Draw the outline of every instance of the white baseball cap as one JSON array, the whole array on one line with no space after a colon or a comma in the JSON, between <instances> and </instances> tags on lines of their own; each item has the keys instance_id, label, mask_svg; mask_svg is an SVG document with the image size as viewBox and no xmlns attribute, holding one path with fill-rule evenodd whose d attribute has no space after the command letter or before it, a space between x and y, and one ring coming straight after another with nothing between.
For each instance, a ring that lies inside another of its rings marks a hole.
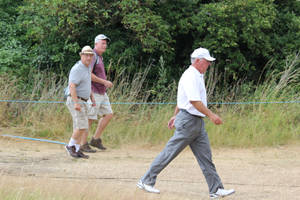
<instances>
[{"instance_id":1,"label":"white baseball cap","mask_svg":"<svg viewBox=\"0 0 300 200\"><path fill-rule=\"evenodd\" d=\"M108 40L106 41L110 42L110 38L109 38L103 34L100 34L96 36L95 39L95 43L99 42L101 40Z\"/></svg>"},{"instance_id":2,"label":"white baseball cap","mask_svg":"<svg viewBox=\"0 0 300 200\"><path fill-rule=\"evenodd\" d=\"M203 58L209 61L215 61L216 59L210 56L210 54L208 50L204 48L200 48L202 47L199 48L194 50L192 54L191 53L191 58Z\"/></svg>"},{"instance_id":3,"label":"white baseball cap","mask_svg":"<svg viewBox=\"0 0 300 200\"><path fill-rule=\"evenodd\" d=\"M90 46L86 45L88 46L84 46L79 54L81 55L84 54L94 54L94 51L93 50Z\"/></svg>"}]
</instances>

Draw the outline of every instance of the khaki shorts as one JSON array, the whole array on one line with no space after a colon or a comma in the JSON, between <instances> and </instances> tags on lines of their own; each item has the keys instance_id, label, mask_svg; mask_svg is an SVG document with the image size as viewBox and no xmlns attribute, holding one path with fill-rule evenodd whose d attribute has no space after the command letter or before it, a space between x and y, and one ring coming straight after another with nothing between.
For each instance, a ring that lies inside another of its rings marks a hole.
<instances>
[{"instance_id":1,"label":"khaki shorts","mask_svg":"<svg viewBox=\"0 0 300 200\"><path fill-rule=\"evenodd\" d=\"M81 111L79 111L75 110L74 103L72 100L73 99L69 96L68 96L66 104L72 116L73 122L73 129L88 129L89 125L88 124L88 110L89 108L87 102L84 101L80 99L78 99L78 103L79 102L81 107Z\"/></svg>"},{"instance_id":2,"label":"khaki shorts","mask_svg":"<svg viewBox=\"0 0 300 200\"><path fill-rule=\"evenodd\" d=\"M96 101L96 106L93 107L91 102L89 98L88 104L89 102L89 109L88 118L93 120L97 120L98 119L98 115L101 116L114 113L113 112L110 103L109 99L106 93L103 95L94 93L95 103Z\"/></svg>"}]
</instances>

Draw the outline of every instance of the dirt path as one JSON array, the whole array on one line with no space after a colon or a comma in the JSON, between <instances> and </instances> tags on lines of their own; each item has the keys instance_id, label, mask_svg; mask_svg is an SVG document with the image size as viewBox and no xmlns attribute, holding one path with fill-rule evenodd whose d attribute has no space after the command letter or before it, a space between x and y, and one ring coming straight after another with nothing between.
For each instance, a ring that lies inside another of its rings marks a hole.
<instances>
[{"instance_id":1,"label":"dirt path","mask_svg":"<svg viewBox=\"0 0 300 200\"><path fill-rule=\"evenodd\" d=\"M159 175L156 186L162 191L160 195L146 193L136 188L135 184L147 169L153 159L163 147L148 148L144 147L123 147L119 149L111 149L105 152L98 152L90 155L88 160L70 158L65 151L63 145L17 139L12 139L0 136L0 188L10 191L13 189L19 192L21 196L27 192L38 192L38 196L51 197L51 199L133 199L145 200L160 199L166 200L181 199L195 200L208 199L207 185L194 157L188 148L177 158ZM276 148L244 149L213 149L214 161L218 171L226 188L234 188L237 193L227 199L277 200L294 199L300 199L300 146L293 145Z\"/></svg>"}]
</instances>

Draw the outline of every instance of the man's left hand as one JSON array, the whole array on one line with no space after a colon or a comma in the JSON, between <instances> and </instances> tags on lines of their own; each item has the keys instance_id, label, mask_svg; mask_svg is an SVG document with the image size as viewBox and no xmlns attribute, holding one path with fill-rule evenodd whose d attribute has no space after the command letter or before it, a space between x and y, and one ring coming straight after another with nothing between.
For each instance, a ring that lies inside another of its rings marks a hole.
<instances>
[{"instance_id":1,"label":"man's left hand","mask_svg":"<svg viewBox=\"0 0 300 200\"><path fill-rule=\"evenodd\" d=\"M213 113L210 117L209 115L210 120L216 125L219 125L223 123L222 119L217 115Z\"/></svg>"}]
</instances>

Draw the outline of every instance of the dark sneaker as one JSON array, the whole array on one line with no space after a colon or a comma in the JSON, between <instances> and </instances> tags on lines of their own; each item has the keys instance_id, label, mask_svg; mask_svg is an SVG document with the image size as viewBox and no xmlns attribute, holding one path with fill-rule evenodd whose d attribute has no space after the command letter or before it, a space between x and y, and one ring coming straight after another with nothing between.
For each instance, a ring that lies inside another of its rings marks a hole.
<instances>
[{"instance_id":1,"label":"dark sneaker","mask_svg":"<svg viewBox=\"0 0 300 200\"><path fill-rule=\"evenodd\" d=\"M89 157L89 156L84 154L83 152L79 150L80 151L76 152L79 158L81 158L88 159Z\"/></svg>"},{"instance_id":2,"label":"dark sneaker","mask_svg":"<svg viewBox=\"0 0 300 200\"><path fill-rule=\"evenodd\" d=\"M79 157L77 151L76 153L76 149L75 146L70 146L66 145L65 147L69 155L75 158L78 158Z\"/></svg>"},{"instance_id":3,"label":"dark sneaker","mask_svg":"<svg viewBox=\"0 0 300 200\"><path fill-rule=\"evenodd\" d=\"M87 143L81 146L80 147L80 151L88 153L94 153L97 151L93 149L88 145L90 144Z\"/></svg>"},{"instance_id":4,"label":"dark sneaker","mask_svg":"<svg viewBox=\"0 0 300 200\"><path fill-rule=\"evenodd\" d=\"M92 138L90 144L92 146L97 148L101 150L106 150L106 147L103 146L101 138L97 139Z\"/></svg>"}]
</instances>

